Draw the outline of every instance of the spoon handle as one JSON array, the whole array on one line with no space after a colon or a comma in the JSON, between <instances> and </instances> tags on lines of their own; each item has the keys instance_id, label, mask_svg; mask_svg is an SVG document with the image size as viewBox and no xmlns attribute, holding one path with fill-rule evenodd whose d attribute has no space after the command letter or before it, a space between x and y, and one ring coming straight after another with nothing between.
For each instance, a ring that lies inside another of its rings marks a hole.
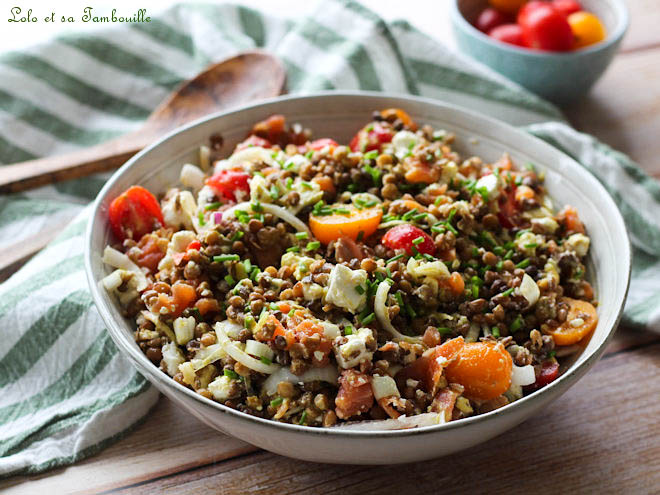
<instances>
[{"instance_id":1,"label":"spoon handle","mask_svg":"<svg viewBox=\"0 0 660 495\"><path fill-rule=\"evenodd\" d=\"M0 167L0 193L17 192L59 181L83 177L98 172L106 171L119 167L132 156L145 147L156 137L143 128L138 130L92 147L69 153L46 157Z\"/></svg>"}]
</instances>

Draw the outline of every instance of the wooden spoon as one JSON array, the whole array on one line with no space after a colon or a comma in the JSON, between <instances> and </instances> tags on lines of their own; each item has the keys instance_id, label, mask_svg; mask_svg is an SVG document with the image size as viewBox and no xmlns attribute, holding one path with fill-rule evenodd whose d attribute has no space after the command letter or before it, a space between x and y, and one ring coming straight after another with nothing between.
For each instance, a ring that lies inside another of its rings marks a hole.
<instances>
[{"instance_id":1,"label":"wooden spoon","mask_svg":"<svg viewBox=\"0 0 660 495\"><path fill-rule=\"evenodd\" d=\"M142 149L177 127L203 116L256 100L276 96L282 93L286 77L285 69L280 61L272 55L257 50L239 54L209 67L192 79L185 82L155 109L143 126L137 130L93 147L71 153L51 156L0 167L0 193L15 192L59 181L82 177L98 172L110 170L119 167L128 159Z\"/></svg>"},{"instance_id":2,"label":"wooden spoon","mask_svg":"<svg viewBox=\"0 0 660 495\"><path fill-rule=\"evenodd\" d=\"M283 64L275 57L264 52L252 51L242 53L211 66L191 80L185 82L157 107L140 129L99 145L72 153L52 156L0 167L0 192L15 192L63 180L82 177L98 172L117 168L133 155L165 134L183 124L212 113L259 99L277 96L283 92L286 74ZM65 226L54 225L49 228L0 250L0 283L17 270L24 261L42 248Z\"/></svg>"}]
</instances>

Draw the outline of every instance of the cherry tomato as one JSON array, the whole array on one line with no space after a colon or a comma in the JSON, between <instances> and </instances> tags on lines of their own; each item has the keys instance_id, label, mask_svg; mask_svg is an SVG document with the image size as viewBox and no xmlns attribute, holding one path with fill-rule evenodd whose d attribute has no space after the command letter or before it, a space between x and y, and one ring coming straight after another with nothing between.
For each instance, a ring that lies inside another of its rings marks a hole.
<instances>
[{"instance_id":1,"label":"cherry tomato","mask_svg":"<svg viewBox=\"0 0 660 495\"><path fill-rule=\"evenodd\" d=\"M222 170L206 180L206 184L211 187L225 199L231 201L236 201L234 190L241 190L245 192L249 192L249 186L248 182L250 175L244 172L236 170Z\"/></svg>"},{"instance_id":2,"label":"cherry tomato","mask_svg":"<svg viewBox=\"0 0 660 495\"><path fill-rule=\"evenodd\" d=\"M488 33L495 27L511 22L511 19L505 14L500 11L490 7L487 7L481 12L476 21L475 25L481 32Z\"/></svg>"},{"instance_id":3,"label":"cherry tomato","mask_svg":"<svg viewBox=\"0 0 660 495\"><path fill-rule=\"evenodd\" d=\"M525 4L527 0L489 0L489 4L496 9L510 14L514 14Z\"/></svg>"},{"instance_id":4,"label":"cherry tomato","mask_svg":"<svg viewBox=\"0 0 660 495\"><path fill-rule=\"evenodd\" d=\"M524 40L523 41L522 29L518 24L512 23L507 24L503 24L492 29L488 33L489 36L501 42L510 44L522 47L526 47Z\"/></svg>"},{"instance_id":5,"label":"cherry tomato","mask_svg":"<svg viewBox=\"0 0 660 495\"><path fill-rule=\"evenodd\" d=\"M382 238L382 244L391 249L405 249L408 254L413 254L413 246L420 253L434 255L436 248L432 238L429 235L419 228L409 224L401 224L390 229ZM413 242L421 237L421 241Z\"/></svg>"},{"instance_id":6,"label":"cherry tomato","mask_svg":"<svg viewBox=\"0 0 660 495\"><path fill-rule=\"evenodd\" d=\"M518 211L518 205L515 200L516 188L514 185L510 190L500 196L499 200L499 211L497 215L500 222L501 226L508 229L513 228L516 224L516 219Z\"/></svg>"},{"instance_id":7,"label":"cherry tomato","mask_svg":"<svg viewBox=\"0 0 660 495\"><path fill-rule=\"evenodd\" d=\"M272 144L267 140L257 136L252 135L237 145L235 151L239 151L253 146L267 148L271 148Z\"/></svg>"},{"instance_id":8,"label":"cherry tomato","mask_svg":"<svg viewBox=\"0 0 660 495\"><path fill-rule=\"evenodd\" d=\"M559 365L555 359L551 360L543 361L541 371L535 382L534 387L539 388L544 386L552 382L558 377L559 373Z\"/></svg>"},{"instance_id":9,"label":"cherry tomato","mask_svg":"<svg viewBox=\"0 0 660 495\"><path fill-rule=\"evenodd\" d=\"M164 224L162 212L159 204L155 197L147 190L140 186L133 186L112 201L108 211L111 228L115 236L122 241L128 238L139 240L143 235L151 232Z\"/></svg>"},{"instance_id":10,"label":"cherry tomato","mask_svg":"<svg viewBox=\"0 0 660 495\"><path fill-rule=\"evenodd\" d=\"M334 140L329 138L322 138L313 141L308 144L308 148L314 150L318 151L322 149L327 146L336 147L340 145Z\"/></svg>"},{"instance_id":11,"label":"cherry tomato","mask_svg":"<svg viewBox=\"0 0 660 495\"><path fill-rule=\"evenodd\" d=\"M525 45L535 49L551 51L567 51L571 49L573 45L573 33L566 17L550 3L538 0L529 2L522 7L518 15L518 23L522 29L522 35Z\"/></svg>"},{"instance_id":12,"label":"cherry tomato","mask_svg":"<svg viewBox=\"0 0 660 495\"><path fill-rule=\"evenodd\" d=\"M580 3L575 0L553 0L554 7L567 17L574 13L582 10Z\"/></svg>"},{"instance_id":13,"label":"cherry tomato","mask_svg":"<svg viewBox=\"0 0 660 495\"><path fill-rule=\"evenodd\" d=\"M380 150L383 144L391 142L394 135L394 133L392 129L381 124L381 123L376 122L367 126L361 130L354 136L349 145L352 151L356 152L358 151L365 152L373 150Z\"/></svg>"},{"instance_id":14,"label":"cherry tomato","mask_svg":"<svg viewBox=\"0 0 660 495\"><path fill-rule=\"evenodd\" d=\"M574 37L573 49L579 49L597 43L605 39L606 35L606 30L599 18L593 14L581 11L571 14L568 18L568 22L572 30Z\"/></svg>"}]
</instances>

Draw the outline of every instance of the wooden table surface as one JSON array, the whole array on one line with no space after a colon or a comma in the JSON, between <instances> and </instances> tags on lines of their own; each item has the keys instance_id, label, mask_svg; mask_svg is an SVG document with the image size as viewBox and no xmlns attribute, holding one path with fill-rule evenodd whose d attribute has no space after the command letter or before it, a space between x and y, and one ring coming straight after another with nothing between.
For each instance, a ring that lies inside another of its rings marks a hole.
<instances>
[{"instance_id":1,"label":"wooden table surface","mask_svg":"<svg viewBox=\"0 0 660 495\"><path fill-rule=\"evenodd\" d=\"M101 453L75 465L36 476L11 478L0 481L0 491L5 494L24 493L170 493L179 495L213 493L360 493L431 492L528 493L660 493L660 336L620 328L605 355L589 373L558 400L521 426L484 444L452 456L399 467L377 467L316 464L294 460L272 454L216 432L176 408L170 401L162 397L143 423L123 439ZM660 29L660 12L656 0L629 0L633 24L620 53L587 100L564 111L574 125L633 157L648 172L660 177Z\"/></svg>"}]
</instances>

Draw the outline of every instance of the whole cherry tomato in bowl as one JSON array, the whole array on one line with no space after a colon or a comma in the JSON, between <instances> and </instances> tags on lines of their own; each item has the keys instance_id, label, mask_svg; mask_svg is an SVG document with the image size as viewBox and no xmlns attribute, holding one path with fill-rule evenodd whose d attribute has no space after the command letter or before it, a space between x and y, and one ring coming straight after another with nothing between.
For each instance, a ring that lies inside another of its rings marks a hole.
<instances>
[{"instance_id":1,"label":"whole cherry tomato in bowl","mask_svg":"<svg viewBox=\"0 0 660 495\"><path fill-rule=\"evenodd\" d=\"M550 51L569 51L573 45L573 33L565 15L555 8L553 4L543 1L535 0L527 3L520 9L517 20L522 30L522 36L526 45L532 48Z\"/></svg>"},{"instance_id":2,"label":"whole cherry tomato in bowl","mask_svg":"<svg viewBox=\"0 0 660 495\"><path fill-rule=\"evenodd\" d=\"M583 10L581 4L575 0L553 0L553 6L563 14L568 17L570 15L576 12Z\"/></svg>"},{"instance_id":3,"label":"whole cherry tomato in bowl","mask_svg":"<svg viewBox=\"0 0 660 495\"><path fill-rule=\"evenodd\" d=\"M513 20L511 17L496 9L488 7L481 12L476 21L475 25L481 32L488 33L495 28L501 25L509 23Z\"/></svg>"},{"instance_id":4,"label":"whole cherry tomato in bowl","mask_svg":"<svg viewBox=\"0 0 660 495\"><path fill-rule=\"evenodd\" d=\"M511 23L501 25L497 26L488 32L489 36L499 41L522 47L526 47L526 45L523 37L522 28L517 24Z\"/></svg>"}]
</instances>

